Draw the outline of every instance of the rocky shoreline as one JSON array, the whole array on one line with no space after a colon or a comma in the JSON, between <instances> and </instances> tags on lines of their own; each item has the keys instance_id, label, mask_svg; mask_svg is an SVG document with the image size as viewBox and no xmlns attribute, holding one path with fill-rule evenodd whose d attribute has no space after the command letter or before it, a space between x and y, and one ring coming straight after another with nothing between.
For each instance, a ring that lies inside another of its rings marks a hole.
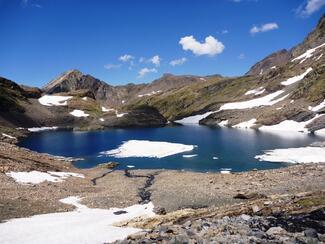
<instances>
[{"instance_id":1,"label":"rocky shoreline","mask_svg":"<svg viewBox=\"0 0 325 244\"><path fill-rule=\"evenodd\" d=\"M60 199L71 196L78 196L82 199L82 203L91 208L99 208L106 209L114 207L122 208L136 204L152 202L159 220L149 220L145 223L136 223L138 227L151 230L124 241L125 243L152 242L164 243L184 241L188 243L204 243L208 240L213 241L235 242L240 240L258 242L267 241L277 243L286 240L301 240L302 244L306 239L315 240L305 236L305 232L315 236L315 231L308 228L300 229L299 234L293 234L280 224L282 236L279 240L267 233L268 229L275 227L274 222L270 222L270 218L278 218L273 214L261 216L260 210L264 208L264 204L279 198L287 199L282 201L282 206L290 205L288 199L298 199L300 194L307 192L314 198L318 199L311 210L320 210L322 219L324 211L325 164L311 164L293 165L285 168L227 174L187 172L171 170L111 170L112 164L106 164L90 169L76 169L68 159L34 152L8 143L0 142L0 188L1 192L0 201L0 221L40 214L71 211L74 207L59 202ZM70 177L61 182L45 182L38 184L18 184L7 172L23 172L21 171L60 172L70 172L82 174L85 178ZM225 212L239 207L252 210L215 217L209 219L201 218L202 214ZM323 233L316 228L318 241L324 241ZM306 208L302 214L309 214L310 208ZM264 226L257 230L253 225ZM243 213L251 216L242 217ZM173 221L165 220L172 217ZM184 218L191 224L184 222ZM230 225L233 231L229 232ZM252 208L254 201L256 206Z\"/></svg>"}]
</instances>

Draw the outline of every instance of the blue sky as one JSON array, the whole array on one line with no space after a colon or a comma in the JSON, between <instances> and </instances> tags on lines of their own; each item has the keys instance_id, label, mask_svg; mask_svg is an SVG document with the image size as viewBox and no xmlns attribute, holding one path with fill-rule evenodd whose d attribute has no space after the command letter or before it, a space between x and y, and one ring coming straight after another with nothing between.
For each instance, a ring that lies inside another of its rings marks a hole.
<instances>
[{"instance_id":1,"label":"blue sky","mask_svg":"<svg viewBox=\"0 0 325 244\"><path fill-rule=\"evenodd\" d=\"M112 85L148 82L159 77L164 73L201 75L218 74L229 76L244 74L250 66L274 51L284 48L290 48L302 40L311 31L324 11L325 0L288 0L284 1L270 0L139 0L32 0L0 0L0 75L20 83L40 87L64 71L75 68L92 75Z\"/></svg>"}]
</instances>

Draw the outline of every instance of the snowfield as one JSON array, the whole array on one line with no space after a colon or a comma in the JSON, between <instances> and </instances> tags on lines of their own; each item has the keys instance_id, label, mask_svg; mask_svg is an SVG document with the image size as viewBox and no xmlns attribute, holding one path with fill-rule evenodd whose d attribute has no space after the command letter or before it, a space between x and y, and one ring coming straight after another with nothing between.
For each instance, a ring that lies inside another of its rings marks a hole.
<instances>
[{"instance_id":1,"label":"snowfield","mask_svg":"<svg viewBox=\"0 0 325 244\"><path fill-rule=\"evenodd\" d=\"M119 148L103 152L101 153L108 155L113 156L117 158L138 157L161 158L193 150L195 145L187 145L176 143L162 142L158 141L136 140L130 140L123 143Z\"/></svg>"},{"instance_id":2,"label":"snowfield","mask_svg":"<svg viewBox=\"0 0 325 244\"><path fill-rule=\"evenodd\" d=\"M86 114L84 111L75 109L76 110L74 110L71 112L70 113L72 116L77 117L88 117L89 115L90 114Z\"/></svg>"},{"instance_id":3,"label":"snowfield","mask_svg":"<svg viewBox=\"0 0 325 244\"><path fill-rule=\"evenodd\" d=\"M52 244L93 243L95 244L112 242L126 238L129 235L141 231L141 229L126 227L117 227L113 224L141 217L144 218L152 217L155 215L153 211L154 206L151 202L147 204L139 205L135 205L122 209L115 208L107 209L90 208L80 203L80 198L76 197L68 197L59 201L65 204L75 205L76 210L68 212L54 213L37 215L27 218L22 218L12 219L4 223L0 224L0 243L5 244L17 244L24 243L45 244L43 243ZM126 213L118 215L113 213L117 211L126 211Z\"/></svg>"},{"instance_id":4,"label":"snowfield","mask_svg":"<svg viewBox=\"0 0 325 244\"><path fill-rule=\"evenodd\" d=\"M271 106L285 99L288 95L288 94L279 98L275 100L274 99L283 93L285 92L282 90L281 90L270 94L263 97L258 98L246 101L239 102L227 103L221 106L220 109L221 110L241 109L246 109L263 106Z\"/></svg>"},{"instance_id":5,"label":"snowfield","mask_svg":"<svg viewBox=\"0 0 325 244\"><path fill-rule=\"evenodd\" d=\"M286 80L286 81L281 82L282 85L287 86L295 83L303 79L307 74L313 70L312 68L308 68L305 72L300 75L295 76Z\"/></svg>"},{"instance_id":6,"label":"snowfield","mask_svg":"<svg viewBox=\"0 0 325 244\"><path fill-rule=\"evenodd\" d=\"M299 147L301 148L296 148L278 149L265 151L265 154L255 156L255 158L260 160L261 161L277 162L298 163L316 163L325 162L325 147Z\"/></svg>"},{"instance_id":7,"label":"snowfield","mask_svg":"<svg viewBox=\"0 0 325 244\"><path fill-rule=\"evenodd\" d=\"M69 177L75 177L84 178L84 175L70 172L54 172L50 171L46 172L34 171L30 171L32 172L12 172L6 173L6 175L14 179L17 183L26 184L37 184L41 183L45 181L54 182L61 182L65 179Z\"/></svg>"},{"instance_id":8,"label":"snowfield","mask_svg":"<svg viewBox=\"0 0 325 244\"><path fill-rule=\"evenodd\" d=\"M73 97L71 96L67 96L49 95L45 95L38 99L39 103L45 106L65 106L67 105L67 101Z\"/></svg>"}]
</instances>

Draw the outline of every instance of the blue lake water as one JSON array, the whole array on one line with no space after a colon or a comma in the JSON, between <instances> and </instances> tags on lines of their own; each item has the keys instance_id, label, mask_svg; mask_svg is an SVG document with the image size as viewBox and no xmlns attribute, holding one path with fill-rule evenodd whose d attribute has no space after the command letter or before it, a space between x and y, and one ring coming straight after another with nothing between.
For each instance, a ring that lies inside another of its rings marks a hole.
<instances>
[{"instance_id":1,"label":"blue lake water","mask_svg":"<svg viewBox=\"0 0 325 244\"><path fill-rule=\"evenodd\" d=\"M110 161L120 162L119 169L124 169L128 165L133 165L139 169L169 169L186 170L206 172L207 171L219 171L224 168L231 168L233 172L245 171L255 169L267 169L283 167L288 164L282 163L260 162L253 157L262 154L264 150L283 148L306 146L313 142L325 139L324 137L299 133L287 133L277 134L262 132L251 130L244 130L228 128L212 128L204 126L192 125L194 126L181 126L157 128L108 129L104 131L84 132L62 131L52 131L35 133L20 143L19 145L38 152L49 153L55 155L84 158L84 160L76 162L75 166L82 168L88 168ZM162 158L116 158L113 156L99 156L101 152L116 148L124 142L129 140L146 140L172 142L186 144L197 145L193 151L178 154ZM185 158L181 156L185 154L197 154L198 156L190 158ZM218 157L217 161L212 157Z\"/></svg>"}]
</instances>

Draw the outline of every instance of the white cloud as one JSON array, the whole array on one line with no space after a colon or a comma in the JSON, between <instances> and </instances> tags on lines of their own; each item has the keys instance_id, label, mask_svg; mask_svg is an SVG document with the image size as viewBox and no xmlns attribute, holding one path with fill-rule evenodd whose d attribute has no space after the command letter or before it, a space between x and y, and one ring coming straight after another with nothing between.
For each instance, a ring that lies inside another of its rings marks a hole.
<instances>
[{"instance_id":1,"label":"white cloud","mask_svg":"<svg viewBox=\"0 0 325 244\"><path fill-rule=\"evenodd\" d=\"M156 67L160 66L161 58L160 59L159 55L156 55L154 56L148 60L148 61L152 63L156 66L158 66Z\"/></svg>"},{"instance_id":2,"label":"white cloud","mask_svg":"<svg viewBox=\"0 0 325 244\"><path fill-rule=\"evenodd\" d=\"M296 12L301 16L308 16L319 10L324 6L325 6L325 0L307 0L307 1L303 3L303 4L299 6Z\"/></svg>"},{"instance_id":3,"label":"white cloud","mask_svg":"<svg viewBox=\"0 0 325 244\"><path fill-rule=\"evenodd\" d=\"M141 78L145 76L146 74L151 73L156 73L157 71L157 69L153 68L150 69L146 67L144 68L142 68L138 73L138 78Z\"/></svg>"},{"instance_id":4,"label":"white cloud","mask_svg":"<svg viewBox=\"0 0 325 244\"><path fill-rule=\"evenodd\" d=\"M109 70L112 69L116 69L121 67L121 64L108 64L104 65L104 68Z\"/></svg>"},{"instance_id":5,"label":"white cloud","mask_svg":"<svg viewBox=\"0 0 325 244\"><path fill-rule=\"evenodd\" d=\"M238 56L238 59L242 60L245 59L245 55L246 54L242 53Z\"/></svg>"},{"instance_id":6,"label":"white cloud","mask_svg":"<svg viewBox=\"0 0 325 244\"><path fill-rule=\"evenodd\" d=\"M221 34L228 34L230 32L226 29L224 30L223 31L222 29Z\"/></svg>"},{"instance_id":7,"label":"white cloud","mask_svg":"<svg viewBox=\"0 0 325 244\"><path fill-rule=\"evenodd\" d=\"M277 29L279 28L278 24L274 22L270 23L264 24L259 27L255 25L250 29L250 33L253 35L260 32L265 32Z\"/></svg>"},{"instance_id":8,"label":"white cloud","mask_svg":"<svg viewBox=\"0 0 325 244\"><path fill-rule=\"evenodd\" d=\"M119 57L119 60L123 62L127 62L135 58L134 57L134 56L127 54L124 55Z\"/></svg>"},{"instance_id":9,"label":"white cloud","mask_svg":"<svg viewBox=\"0 0 325 244\"><path fill-rule=\"evenodd\" d=\"M186 36L181 38L179 42L182 46L183 50L189 50L193 52L194 54L199 56L202 55L206 55L213 56L222 53L225 47L222 42L218 41L217 39L212 36L209 36L205 38L205 42L203 43L198 42L193 36Z\"/></svg>"},{"instance_id":10,"label":"white cloud","mask_svg":"<svg viewBox=\"0 0 325 244\"><path fill-rule=\"evenodd\" d=\"M168 63L172 66L175 66L184 64L187 60L185 57L183 57L179 59L175 59L169 62L171 63Z\"/></svg>"},{"instance_id":11,"label":"white cloud","mask_svg":"<svg viewBox=\"0 0 325 244\"><path fill-rule=\"evenodd\" d=\"M139 59L139 63L141 63L145 62L146 59L144 57L140 57Z\"/></svg>"}]
</instances>

